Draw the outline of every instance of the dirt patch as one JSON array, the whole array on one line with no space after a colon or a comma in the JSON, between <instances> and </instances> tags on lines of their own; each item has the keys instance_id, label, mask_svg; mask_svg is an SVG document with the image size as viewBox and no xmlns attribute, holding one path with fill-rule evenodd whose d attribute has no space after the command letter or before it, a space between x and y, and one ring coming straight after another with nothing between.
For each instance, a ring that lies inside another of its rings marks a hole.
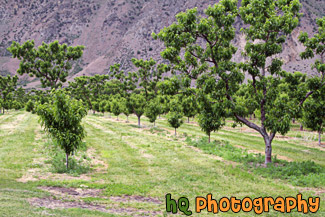
<instances>
[{"instance_id":1,"label":"dirt patch","mask_svg":"<svg viewBox=\"0 0 325 217\"><path fill-rule=\"evenodd\" d=\"M103 191L102 189L97 189L79 188L66 188L62 187L46 186L42 186L37 188L49 192L53 195L60 196L70 196L74 198L91 197L99 197Z\"/></svg>"},{"instance_id":2,"label":"dirt patch","mask_svg":"<svg viewBox=\"0 0 325 217\"><path fill-rule=\"evenodd\" d=\"M28 199L28 201L32 206L43 207L51 209L66 208L79 208L86 209L95 210L103 212L109 212L109 210L107 210L105 206L99 205L90 204L82 202L72 201L66 201L56 200L52 198L32 198Z\"/></svg>"},{"instance_id":3,"label":"dirt patch","mask_svg":"<svg viewBox=\"0 0 325 217\"><path fill-rule=\"evenodd\" d=\"M67 201L57 200L50 197L46 198L32 198L28 199L28 201L32 206L49 208L50 209L61 209L76 208L92 210L97 211L114 214L125 214L129 216L155 216L160 215L163 213L156 211L150 211L142 210L134 208L108 208L105 206L91 203L87 203L78 201Z\"/></svg>"},{"instance_id":4,"label":"dirt patch","mask_svg":"<svg viewBox=\"0 0 325 217\"><path fill-rule=\"evenodd\" d=\"M150 203L161 204L163 203L159 200L155 198L149 197L140 196L134 195L124 195L122 196L112 196L108 199L118 202L141 202Z\"/></svg>"}]
</instances>

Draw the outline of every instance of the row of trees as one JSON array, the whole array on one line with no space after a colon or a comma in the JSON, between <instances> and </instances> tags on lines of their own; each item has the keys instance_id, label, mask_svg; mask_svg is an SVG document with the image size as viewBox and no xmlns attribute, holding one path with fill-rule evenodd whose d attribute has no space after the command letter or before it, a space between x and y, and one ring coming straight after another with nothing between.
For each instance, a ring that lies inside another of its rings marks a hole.
<instances>
[{"instance_id":1,"label":"row of trees","mask_svg":"<svg viewBox=\"0 0 325 217\"><path fill-rule=\"evenodd\" d=\"M190 117L198 114L198 121L202 129L208 135L224 126L226 118L233 118L234 126L243 124L260 133L265 142L265 163L271 163L272 141L277 133L286 134L290 129L291 119L303 119L306 126L319 132L319 138L324 129L325 67L324 58L325 18L317 19L318 31L312 38L306 33L301 33L298 40L307 48L301 54L301 59L316 58L312 68L317 72L317 76L308 77L305 72L287 72L282 69L283 62L279 57L287 38L299 24L301 3L297 0L278 1L264 0L243 0L239 8L237 0L221 0L218 4L208 7L201 16L195 8L178 14L174 23L153 35L154 39L162 41L166 47L160 54L169 64L158 64L154 59L146 60L132 59L136 72L124 72L118 64L111 66L108 75L83 76L75 78L66 89L73 98L81 101L89 109L100 112L111 112L118 116L121 112L127 116L132 113L137 116L139 127L141 116L145 115L154 123L158 115L168 113L167 120L176 130L182 123L182 116ZM81 57L84 46L69 47L65 44L61 45L57 42L42 45L35 49L33 41L27 41L21 45L15 41L8 50L17 58L21 60L18 73L39 77L44 88L60 89L65 81L73 61ZM247 40L242 54L246 59L238 64L232 60L238 49L232 44L236 34L234 24L239 18L245 24L241 31ZM252 121L246 117L256 114L261 122ZM162 76L168 72L175 76L167 78ZM3 97L3 104L8 101Z\"/></svg>"}]
</instances>

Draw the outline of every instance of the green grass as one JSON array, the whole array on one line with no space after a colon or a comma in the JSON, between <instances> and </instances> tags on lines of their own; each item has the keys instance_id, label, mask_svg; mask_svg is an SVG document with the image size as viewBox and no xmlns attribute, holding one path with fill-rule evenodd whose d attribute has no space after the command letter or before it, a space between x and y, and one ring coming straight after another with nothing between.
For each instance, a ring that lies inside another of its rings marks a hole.
<instances>
[{"instance_id":1,"label":"green grass","mask_svg":"<svg viewBox=\"0 0 325 217\"><path fill-rule=\"evenodd\" d=\"M213 133L211 139L220 142L217 144L227 143L229 147L212 151L208 148L190 148L194 145L185 141L186 137L198 138L207 137L195 124L183 124L177 131L177 138L173 134L173 129L169 127L165 119L160 119L156 121L157 128L153 128L146 118L141 118L141 124L148 127L137 128L136 124L138 119L134 116L129 117L130 123L126 123L126 118L120 114L118 123L115 117L110 118L106 115L88 115L83 122L87 132L87 136L85 140L87 147L96 150L96 155L108 166L105 170L97 171L95 167L88 175L89 179L68 179L56 180L49 178L37 181L30 181L26 183L17 182L29 169L34 168L45 170L41 163L35 163L33 159L42 159L43 162L52 158L46 148L47 138L43 133L39 125L37 116L32 114L20 111L11 113L0 116L0 216L43 216L47 215L62 216L116 216L111 214L79 208L69 209L50 209L31 206L28 202L28 198L49 196L50 194L37 188L39 186L85 187L103 189L104 198L90 197L81 200L91 203L103 204L109 208L133 208L143 210L165 212L164 198L167 193L171 193L174 200L184 195L190 199L190 209L194 212L194 201L196 196L204 196L211 192L214 198L235 196L238 198L268 196L294 196L301 192L305 198L312 196L321 196L321 208L315 216L325 216L324 199L324 186L318 183L318 188L314 188L312 180L316 177L308 177L311 181L303 183L292 181L292 177L283 179L280 175L289 171L279 171L279 167L267 169L249 166L245 160L245 153L240 147L258 152L264 152L264 144L262 138L254 133L241 132L240 128L225 128L219 132ZM311 145L315 141L306 141L301 138L280 139L276 138L273 143L273 154L278 156L279 163L285 163L291 166L282 168L302 168L306 165L307 171L312 166L301 163L305 161L313 161L317 167L323 168L325 164L325 151ZM117 202L109 199L110 196L118 196L126 194L157 198L163 203L159 204L136 202ZM253 161L259 162L263 159L263 155L254 155ZM282 216L281 213L270 212L267 216ZM256 216L252 213L245 213L241 212L239 216ZM293 164L285 162L285 158L298 163ZM238 216L230 212L219 214ZM299 213L292 213L285 216L297 216ZM206 209L199 216L207 215ZM290 131L289 136L297 131ZM225 160L221 160L217 156L221 157Z\"/></svg>"}]
</instances>

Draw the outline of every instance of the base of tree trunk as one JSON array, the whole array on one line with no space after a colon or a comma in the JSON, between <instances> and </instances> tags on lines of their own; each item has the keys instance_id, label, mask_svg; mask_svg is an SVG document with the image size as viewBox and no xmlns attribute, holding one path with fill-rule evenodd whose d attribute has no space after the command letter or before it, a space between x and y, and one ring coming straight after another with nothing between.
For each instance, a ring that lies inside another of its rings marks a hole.
<instances>
[{"instance_id":1,"label":"base of tree trunk","mask_svg":"<svg viewBox=\"0 0 325 217\"><path fill-rule=\"evenodd\" d=\"M68 160L69 156L67 152L66 154L66 169L68 169Z\"/></svg>"}]
</instances>

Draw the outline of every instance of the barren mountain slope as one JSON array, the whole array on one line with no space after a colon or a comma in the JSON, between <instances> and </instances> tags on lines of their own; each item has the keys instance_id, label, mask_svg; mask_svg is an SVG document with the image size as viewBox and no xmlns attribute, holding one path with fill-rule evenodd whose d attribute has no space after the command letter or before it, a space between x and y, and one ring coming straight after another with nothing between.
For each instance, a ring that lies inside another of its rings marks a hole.
<instances>
[{"instance_id":1,"label":"barren mountain slope","mask_svg":"<svg viewBox=\"0 0 325 217\"><path fill-rule=\"evenodd\" d=\"M16 72L19 62L11 58L6 49L13 40L20 42L34 39L38 46L42 41L49 42L56 40L73 45L85 45L86 47L83 58L74 65L70 78L81 75L103 74L108 72L109 66L117 62L121 63L124 69L132 71L131 57L147 59L151 57L158 59L163 48L163 44L152 39L151 33L156 32L175 21L176 14L189 8L198 7L201 12L209 5L213 4L217 1L207 0L200 1L190 0L133 0L129 1L123 0L112 0L108 1L100 0L62 0L58 1L42 0L23 1L0 0L0 71L2 75ZM286 44L282 57L286 62L285 69L291 71L297 70L310 73L310 61L300 61L299 54L303 48L297 40L300 31L306 31L311 35L316 29L315 18L324 15L325 0L302 0L304 16L301 20L301 24ZM37 87L40 83L35 79L23 75L20 80L21 85L28 83L27 87ZM238 32L235 43L239 48L243 48L245 40ZM238 62L241 58L239 50L234 59ZM239 30L242 24L238 21L235 26Z\"/></svg>"}]
</instances>

